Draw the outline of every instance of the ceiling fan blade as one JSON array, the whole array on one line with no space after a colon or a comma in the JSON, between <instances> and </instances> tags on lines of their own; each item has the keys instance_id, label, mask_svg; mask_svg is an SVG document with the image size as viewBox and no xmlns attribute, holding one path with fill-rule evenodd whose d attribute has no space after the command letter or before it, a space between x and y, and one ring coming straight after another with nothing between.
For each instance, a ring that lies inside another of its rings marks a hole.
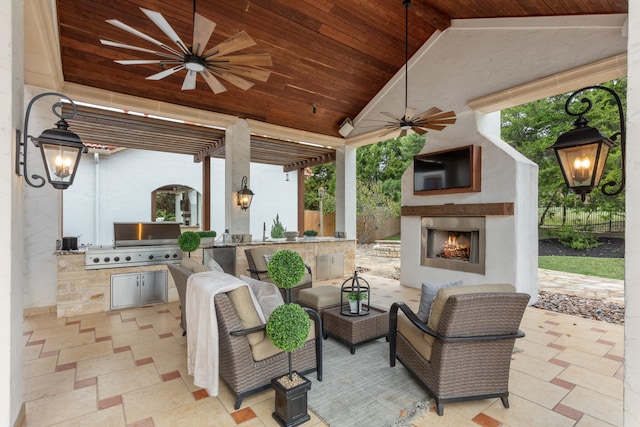
<instances>
[{"instance_id":1,"label":"ceiling fan blade","mask_svg":"<svg viewBox=\"0 0 640 427\"><path fill-rule=\"evenodd\" d=\"M433 130L440 131L444 130L446 127L445 125L429 124L423 124L425 125L421 125L418 127L425 129L429 129Z\"/></svg>"},{"instance_id":2,"label":"ceiling fan blade","mask_svg":"<svg viewBox=\"0 0 640 427\"><path fill-rule=\"evenodd\" d=\"M159 60L115 60L113 61L122 65L133 65L154 64L180 64L183 62L181 61L171 61L161 60L157 59Z\"/></svg>"},{"instance_id":3,"label":"ceiling fan blade","mask_svg":"<svg viewBox=\"0 0 640 427\"><path fill-rule=\"evenodd\" d=\"M271 73L270 71L259 69L254 68L233 66L228 66L230 67L225 67L229 72L240 76L263 82L267 81Z\"/></svg>"},{"instance_id":4,"label":"ceiling fan blade","mask_svg":"<svg viewBox=\"0 0 640 427\"><path fill-rule=\"evenodd\" d=\"M202 56L206 59L211 56L223 56L230 53L247 48L256 44L254 40L244 31L242 31L222 42L205 52Z\"/></svg>"},{"instance_id":5,"label":"ceiling fan blade","mask_svg":"<svg viewBox=\"0 0 640 427\"><path fill-rule=\"evenodd\" d=\"M417 109L409 107L406 107L404 115L404 121L410 121L413 117Z\"/></svg>"},{"instance_id":6,"label":"ceiling fan blade","mask_svg":"<svg viewBox=\"0 0 640 427\"><path fill-rule=\"evenodd\" d=\"M139 47L111 41L102 39L99 41L104 45L132 50L153 54L159 56L175 59L182 59L182 57L167 53Z\"/></svg>"},{"instance_id":7,"label":"ceiling fan blade","mask_svg":"<svg viewBox=\"0 0 640 427\"><path fill-rule=\"evenodd\" d=\"M427 130L417 126L413 126L412 129L413 131L419 135L423 135L427 133Z\"/></svg>"},{"instance_id":8,"label":"ceiling fan blade","mask_svg":"<svg viewBox=\"0 0 640 427\"><path fill-rule=\"evenodd\" d=\"M436 107L432 107L427 110L421 113L417 116L415 118L416 120L427 117L435 115L442 112L442 110Z\"/></svg>"},{"instance_id":9,"label":"ceiling fan blade","mask_svg":"<svg viewBox=\"0 0 640 427\"><path fill-rule=\"evenodd\" d=\"M426 116L427 119L432 120L448 119L453 118L455 121L456 116L454 112L453 111L449 111L447 112L443 112L436 114Z\"/></svg>"},{"instance_id":10,"label":"ceiling fan blade","mask_svg":"<svg viewBox=\"0 0 640 427\"><path fill-rule=\"evenodd\" d=\"M195 12L194 17L194 22L193 39L192 50L195 55L199 55L204 49L208 43L216 25L214 22Z\"/></svg>"},{"instance_id":11,"label":"ceiling fan blade","mask_svg":"<svg viewBox=\"0 0 640 427\"><path fill-rule=\"evenodd\" d=\"M196 88L196 77L198 73L199 72L188 70L185 76L181 90L192 90Z\"/></svg>"},{"instance_id":12,"label":"ceiling fan blade","mask_svg":"<svg viewBox=\"0 0 640 427\"><path fill-rule=\"evenodd\" d=\"M240 77L234 75L228 72L218 72L219 77L233 84L243 90L247 90L253 86L254 84Z\"/></svg>"},{"instance_id":13,"label":"ceiling fan blade","mask_svg":"<svg viewBox=\"0 0 640 427\"><path fill-rule=\"evenodd\" d=\"M111 20L106 20L106 22L132 34L160 47L178 56L182 56L182 53L151 37L145 34L140 31L133 28L126 24L125 24L118 20L114 19L109 19Z\"/></svg>"},{"instance_id":14,"label":"ceiling fan blade","mask_svg":"<svg viewBox=\"0 0 640 427\"><path fill-rule=\"evenodd\" d=\"M400 133L398 137L403 137L407 135L407 129L401 129Z\"/></svg>"},{"instance_id":15,"label":"ceiling fan blade","mask_svg":"<svg viewBox=\"0 0 640 427\"><path fill-rule=\"evenodd\" d=\"M158 12L146 9L141 7L140 9L146 14L149 19L153 21L156 26L175 43L176 43L185 54L190 54L190 52L186 46L180 38L163 16Z\"/></svg>"},{"instance_id":16,"label":"ceiling fan blade","mask_svg":"<svg viewBox=\"0 0 640 427\"><path fill-rule=\"evenodd\" d=\"M215 94L218 94L226 91L226 89L222 83L210 73L205 70L205 71L201 73L206 82Z\"/></svg>"},{"instance_id":17,"label":"ceiling fan blade","mask_svg":"<svg viewBox=\"0 0 640 427\"><path fill-rule=\"evenodd\" d=\"M402 119L398 117L391 113L387 112L380 113L396 121L401 122L402 120Z\"/></svg>"},{"instance_id":18,"label":"ceiling fan blade","mask_svg":"<svg viewBox=\"0 0 640 427\"><path fill-rule=\"evenodd\" d=\"M217 57L208 61L221 62L219 63L225 62L234 65L264 66L273 66L272 62L271 55L267 53L261 54L255 54L235 55L231 56Z\"/></svg>"},{"instance_id":19,"label":"ceiling fan blade","mask_svg":"<svg viewBox=\"0 0 640 427\"><path fill-rule=\"evenodd\" d=\"M177 66L160 72L147 77L146 78L146 79L151 80L159 80L181 70L185 68L184 64L182 64Z\"/></svg>"}]
</instances>

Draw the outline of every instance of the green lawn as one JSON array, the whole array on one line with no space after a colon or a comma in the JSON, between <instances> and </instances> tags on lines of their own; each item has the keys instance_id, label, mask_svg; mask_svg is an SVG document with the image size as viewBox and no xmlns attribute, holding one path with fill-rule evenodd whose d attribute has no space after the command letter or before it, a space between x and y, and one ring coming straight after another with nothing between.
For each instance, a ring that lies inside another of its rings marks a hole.
<instances>
[{"instance_id":1,"label":"green lawn","mask_svg":"<svg viewBox=\"0 0 640 427\"><path fill-rule=\"evenodd\" d=\"M624 280L624 259L620 258L597 258L581 257L559 256L539 256L538 268L540 268L599 277Z\"/></svg>"}]
</instances>

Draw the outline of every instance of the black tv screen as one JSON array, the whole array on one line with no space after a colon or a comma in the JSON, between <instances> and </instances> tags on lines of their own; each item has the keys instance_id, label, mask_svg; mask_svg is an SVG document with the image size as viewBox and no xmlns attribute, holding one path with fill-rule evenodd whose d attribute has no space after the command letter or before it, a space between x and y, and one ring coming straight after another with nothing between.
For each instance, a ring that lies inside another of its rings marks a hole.
<instances>
[{"instance_id":1,"label":"black tv screen","mask_svg":"<svg viewBox=\"0 0 640 427\"><path fill-rule=\"evenodd\" d=\"M467 146L455 149L437 152L418 155L414 157L414 193L429 191L465 189L469 191L478 191L474 182L474 146Z\"/></svg>"}]
</instances>

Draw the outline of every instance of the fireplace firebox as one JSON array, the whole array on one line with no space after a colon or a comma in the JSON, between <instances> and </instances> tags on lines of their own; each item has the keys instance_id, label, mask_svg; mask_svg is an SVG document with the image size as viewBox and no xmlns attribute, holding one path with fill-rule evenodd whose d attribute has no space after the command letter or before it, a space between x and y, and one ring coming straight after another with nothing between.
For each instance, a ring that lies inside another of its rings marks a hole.
<instances>
[{"instance_id":1,"label":"fireplace firebox","mask_svg":"<svg viewBox=\"0 0 640 427\"><path fill-rule=\"evenodd\" d=\"M429 267L484 274L485 270L485 217L422 217L421 224L422 231L421 246L421 265Z\"/></svg>"}]
</instances>

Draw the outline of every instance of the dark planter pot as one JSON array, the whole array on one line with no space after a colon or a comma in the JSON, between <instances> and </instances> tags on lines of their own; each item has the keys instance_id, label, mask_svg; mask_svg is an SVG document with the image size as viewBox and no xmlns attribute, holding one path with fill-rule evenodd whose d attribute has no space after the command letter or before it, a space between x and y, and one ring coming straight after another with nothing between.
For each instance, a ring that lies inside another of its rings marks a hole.
<instances>
[{"instance_id":1,"label":"dark planter pot","mask_svg":"<svg viewBox=\"0 0 640 427\"><path fill-rule=\"evenodd\" d=\"M271 384L275 391L275 411L272 415L275 420L282 426L289 427L297 426L311 419L307 412L307 393L311 387L311 382L299 373L298 374L305 382L292 388L287 389L277 381L280 377L271 380Z\"/></svg>"}]
</instances>

